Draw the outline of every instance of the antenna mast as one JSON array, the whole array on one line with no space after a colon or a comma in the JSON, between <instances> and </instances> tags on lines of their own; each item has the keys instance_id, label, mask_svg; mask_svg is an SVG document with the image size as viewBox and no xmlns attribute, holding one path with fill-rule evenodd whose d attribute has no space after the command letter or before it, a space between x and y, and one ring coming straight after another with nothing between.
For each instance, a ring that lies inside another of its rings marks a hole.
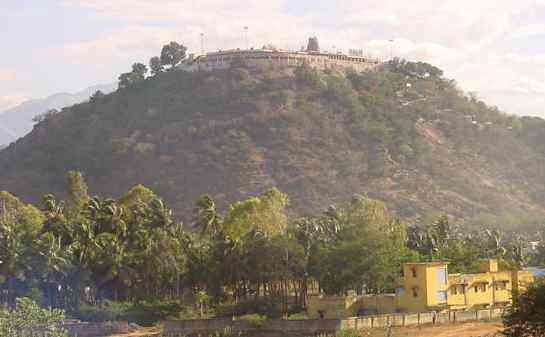
<instances>
[{"instance_id":1,"label":"antenna mast","mask_svg":"<svg viewBox=\"0 0 545 337\"><path fill-rule=\"evenodd\" d=\"M244 27L244 32L243 34L245 42L245 47L247 51L249 48L248 35L248 31L249 27L247 26Z\"/></svg>"}]
</instances>

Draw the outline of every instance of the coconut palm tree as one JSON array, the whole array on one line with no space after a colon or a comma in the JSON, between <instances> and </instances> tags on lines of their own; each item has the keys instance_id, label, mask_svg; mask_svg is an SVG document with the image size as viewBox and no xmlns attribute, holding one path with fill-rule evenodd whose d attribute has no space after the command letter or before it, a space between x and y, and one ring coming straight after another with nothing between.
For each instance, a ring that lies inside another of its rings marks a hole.
<instances>
[{"instance_id":1,"label":"coconut palm tree","mask_svg":"<svg viewBox=\"0 0 545 337\"><path fill-rule=\"evenodd\" d=\"M56 236L52 233L46 233L41 237L40 241L42 248L39 253L42 258L42 262L41 264L44 270L44 274L46 290L49 308L53 307L53 293L61 283L62 278L66 275L71 264L70 261L71 250L66 247L62 247L61 238Z\"/></svg>"},{"instance_id":2,"label":"coconut palm tree","mask_svg":"<svg viewBox=\"0 0 545 337\"><path fill-rule=\"evenodd\" d=\"M220 231L222 220L221 216L218 214L214 200L208 195L202 195L196 202L195 208L193 210L193 217L192 226L195 228L199 228L201 235L213 235Z\"/></svg>"},{"instance_id":3,"label":"coconut palm tree","mask_svg":"<svg viewBox=\"0 0 545 337\"><path fill-rule=\"evenodd\" d=\"M504 246L503 238L505 234L501 231L496 229L494 230L485 229L485 233L487 240L487 253L488 257L495 257L499 258L504 257L507 252L506 248Z\"/></svg>"}]
</instances>

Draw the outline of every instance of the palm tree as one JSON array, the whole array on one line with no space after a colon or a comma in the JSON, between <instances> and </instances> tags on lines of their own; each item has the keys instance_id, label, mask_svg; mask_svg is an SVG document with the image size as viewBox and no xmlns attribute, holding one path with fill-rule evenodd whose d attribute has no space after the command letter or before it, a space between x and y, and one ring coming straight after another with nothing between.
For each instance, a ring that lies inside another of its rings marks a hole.
<instances>
[{"instance_id":1,"label":"palm tree","mask_svg":"<svg viewBox=\"0 0 545 337\"><path fill-rule=\"evenodd\" d=\"M491 230L487 229L485 232L487 239L487 252L490 257L504 257L507 251L503 244L503 233L499 230Z\"/></svg>"},{"instance_id":2,"label":"palm tree","mask_svg":"<svg viewBox=\"0 0 545 337\"><path fill-rule=\"evenodd\" d=\"M212 235L216 234L220 229L222 221L220 216L217 211L215 202L211 197L207 195L202 195L196 202L195 207L193 211L194 215L193 220L193 228L200 228L201 236L207 234Z\"/></svg>"},{"instance_id":3,"label":"palm tree","mask_svg":"<svg viewBox=\"0 0 545 337\"><path fill-rule=\"evenodd\" d=\"M96 234L105 233L103 232L114 233L123 236L125 236L127 229L126 225L123 219L123 208L117 206L115 200L111 199L102 199L99 197L94 197L87 203L87 217L95 223Z\"/></svg>"},{"instance_id":4,"label":"palm tree","mask_svg":"<svg viewBox=\"0 0 545 337\"><path fill-rule=\"evenodd\" d=\"M24 242L24 234L21 229L17 230L17 225L11 215L7 213L5 206L0 218L0 273L7 281L7 302L8 306L13 307L15 304L15 282L18 277L22 276L25 266L23 260L26 254L28 242Z\"/></svg>"},{"instance_id":5,"label":"palm tree","mask_svg":"<svg viewBox=\"0 0 545 337\"><path fill-rule=\"evenodd\" d=\"M42 265L44 269L49 309L53 306L53 290L63 276L65 276L70 265L70 257L71 251L62 246L60 238L55 237L55 235L51 233L45 233L41 239L41 243L45 246L39 253L43 259Z\"/></svg>"},{"instance_id":6,"label":"palm tree","mask_svg":"<svg viewBox=\"0 0 545 337\"><path fill-rule=\"evenodd\" d=\"M154 198L150 204L150 209L148 215L152 227L164 228L168 228L173 224L172 215L172 210L168 208L162 200L158 198Z\"/></svg>"},{"instance_id":7,"label":"palm tree","mask_svg":"<svg viewBox=\"0 0 545 337\"><path fill-rule=\"evenodd\" d=\"M5 192L0 192L0 275L7 283L7 296L6 301L12 308L15 304L15 282L25 277L25 273L29 271L29 267L32 260L34 245L32 244L39 229L38 221L42 221L35 216L34 209L27 207L18 200Z\"/></svg>"},{"instance_id":8,"label":"palm tree","mask_svg":"<svg viewBox=\"0 0 545 337\"><path fill-rule=\"evenodd\" d=\"M122 242L120 237L112 233L105 232L98 235L96 239L98 247L97 252L97 261L101 262L94 265L95 284L99 293L106 287L110 286L114 293L114 300L119 300L119 286L129 286L131 282L132 271L128 259L126 245Z\"/></svg>"},{"instance_id":9,"label":"palm tree","mask_svg":"<svg viewBox=\"0 0 545 337\"><path fill-rule=\"evenodd\" d=\"M72 241L73 229L68 222L64 214L64 208L65 204L64 201L58 201L51 193L43 196L42 200L43 206L42 211L46 218L43 224L41 233L52 233L61 240L62 245L68 245Z\"/></svg>"}]
</instances>

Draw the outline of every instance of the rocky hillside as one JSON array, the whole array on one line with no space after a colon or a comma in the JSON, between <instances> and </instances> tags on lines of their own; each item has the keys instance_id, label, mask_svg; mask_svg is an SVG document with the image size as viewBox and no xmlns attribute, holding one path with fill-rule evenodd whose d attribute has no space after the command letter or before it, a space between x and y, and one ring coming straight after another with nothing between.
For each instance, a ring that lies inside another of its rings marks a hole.
<instances>
[{"instance_id":1,"label":"rocky hillside","mask_svg":"<svg viewBox=\"0 0 545 337\"><path fill-rule=\"evenodd\" d=\"M508 116L472 97L465 96L453 81L443 78L440 70L430 65L419 63L393 62L374 72L362 74L323 73L304 67L296 69L275 69L265 65L257 69L246 69L243 64L231 70L209 73L165 72L108 95L98 97L48 116L35 126L32 132L0 152L0 187L36 203L46 191L62 195L64 172L75 169L84 172L92 191L117 196L133 185L141 183L153 189L170 203L179 217L186 218L195 199L202 193L212 194L223 207L229 202L262 192L266 187L275 186L290 195L292 212L314 212L361 192L383 200L403 218L416 218L437 210L458 217L516 214L545 215L545 122L540 119Z\"/></svg>"}]
</instances>

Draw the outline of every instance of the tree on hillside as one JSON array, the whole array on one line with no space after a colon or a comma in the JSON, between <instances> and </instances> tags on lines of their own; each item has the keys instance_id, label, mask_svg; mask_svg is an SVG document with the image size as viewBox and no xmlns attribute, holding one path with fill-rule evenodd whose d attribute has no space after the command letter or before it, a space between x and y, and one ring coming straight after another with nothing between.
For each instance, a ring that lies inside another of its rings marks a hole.
<instances>
[{"instance_id":1,"label":"tree on hillside","mask_svg":"<svg viewBox=\"0 0 545 337\"><path fill-rule=\"evenodd\" d=\"M32 118L32 121L36 123L40 123L47 120L49 118L59 113L60 112L56 109L51 109L43 113L37 115Z\"/></svg>"},{"instance_id":2,"label":"tree on hillside","mask_svg":"<svg viewBox=\"0 0 545 337\"><path fill-rule=\"evenodd\" d=\"M105 95L101 90L97 90L92 96L91 95L89 100L91 103L95 103L101 100Z\"/></svg>"},{"instance_id":3,"label":"tree on hillside","mask_svg":"<svg viewBox=\"0 0 545 337\"><path fill-rule=\"evenodd\" d=\"M132 66L132 72L134 75L136 80L141 80L145 79L145 75L147 72L148 71L147 66L141 63L134 63Z\"/></svg>"},{"instance_id":4,"label":"tree on hillside","mask_svg":"<svg viewBox=\"0 0 545 337\"><path fill-rule=\"evenodd\" d=\"M186 53L187 49L186 47L176 42L173 41L163 47L160 58L162 65L169 65L171 70L182 61L186 57Z\"/></svg>"},{"instance_id":5,"label":"tree on hillside","mask_svg":"<svg viewBox=\"0 0 545 337\"><path fill-rule=\"evenodd\" d=\"M147 66L141 63L134 63L132 66L132 72L124 73L119 76L119 88L126 88L136 83L142 82L145 78L145 74L148 72Z\"/></svg>"},{"instance_id":6,"label":"tree on hillside","mask_svg":"<svg viewBox=\"0 0 545 337\"><path fill-rule=\"evenodd\" d=\"M526 292L515 298L513 305L508 314L504 319L504 324L506 327L504 334L509 337L541 337L545 336L545 280L541 280L531 285Z\"/></svg>"},{"instance_id":7,"label":"tree on hillside","mask_svg":"<svg viewBox=\"0 0 545 337\"><path fill-rule=\"evenodd\" d=\"M155 56L150 59L149 64L150 70L152 75L154 76L164 71L164 68L160 58L157 56Z\"/></svg>"}]
</instances>

